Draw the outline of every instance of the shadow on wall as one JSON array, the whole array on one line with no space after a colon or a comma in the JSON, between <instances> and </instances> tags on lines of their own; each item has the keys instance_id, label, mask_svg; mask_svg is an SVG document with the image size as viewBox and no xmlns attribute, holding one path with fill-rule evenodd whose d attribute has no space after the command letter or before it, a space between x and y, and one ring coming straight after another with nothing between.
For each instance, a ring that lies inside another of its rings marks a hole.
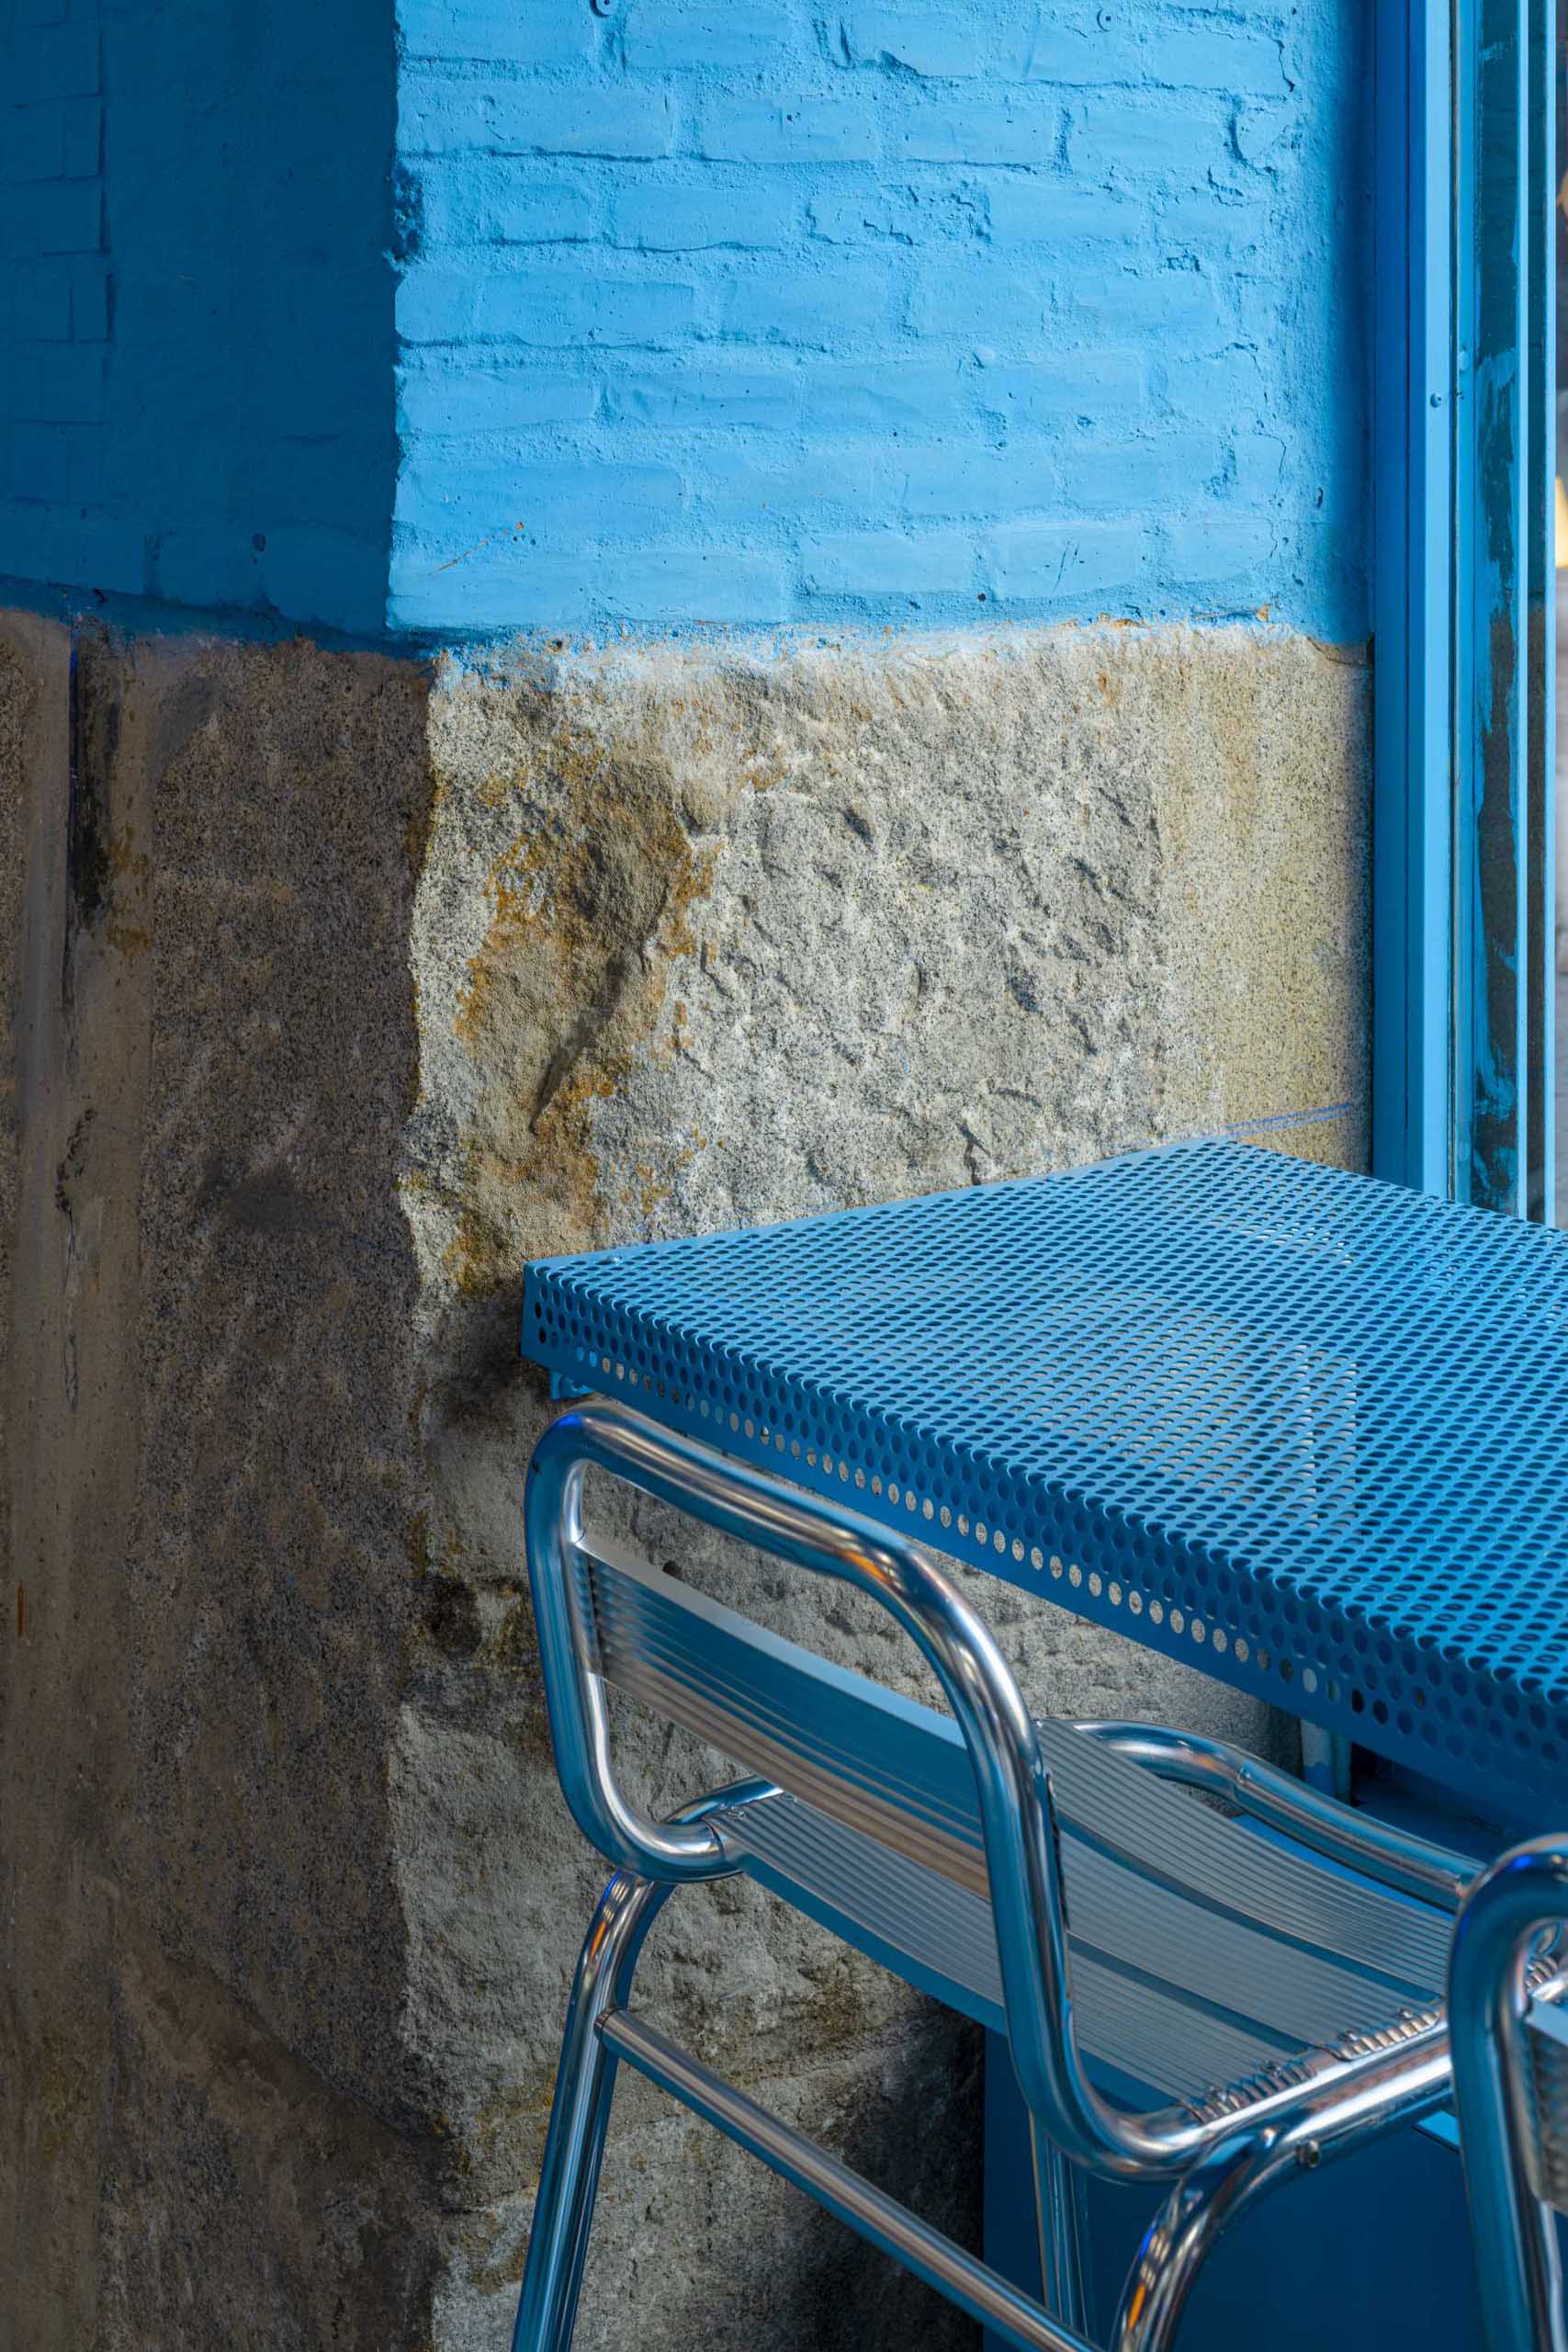
<instances>
[{"instance_id":1,"label":"shadow on wall","mask_svg":"<svg viewBox=\"0 0 1568 2352\"><path fill-rule=\"evenodd\" d=\"M70 8L8 10L6 199L14 269L12 365L0 375L0 424L10 424L11 468L0 503L0 575L264 615L267 611L355 633L382 626L394 460L392 402L392 212L388 168L396 113L395 55L384 0L263 0L239 10L220 0L71 0Z\"/></svg>"}]
</instances>

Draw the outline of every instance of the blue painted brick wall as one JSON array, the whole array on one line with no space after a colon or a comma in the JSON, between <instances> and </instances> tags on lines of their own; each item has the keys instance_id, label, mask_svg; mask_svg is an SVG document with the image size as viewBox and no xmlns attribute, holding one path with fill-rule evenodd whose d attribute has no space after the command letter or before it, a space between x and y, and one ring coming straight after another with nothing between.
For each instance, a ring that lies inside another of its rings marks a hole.
<instances>
[{"instance_id":1,"label":"blue painted brick wall","mask_svg":"<svg viewBox=\"0 0 1568 2352\"><path fill-rule=\"evenodd\" d=\"M383 628L394 469L390 158L396 117L392 1L185 0L0 0L0 577L299 619L358 632Z\"/></svg>"},{"instance_id":2,"label":"blue painted brick wall","mask_svg":"<svg viewBox=\"0 0 1568 2352\"><path fill-rule=\"evenodd\" d=\"M933 622L1095 613L1279 616L1333 639L1366 632L1366 54L1360 0L626 0L602 18L585 0L0 0L0 574L352 629L457 638L522 628Z\"/></svg>"},{"instance_id":3,"label":"blue painted brick wall","mask_svg":"<svg viewBox=\"0 0 1568 2352\"><path fill-rule=\"evenodd\" d=\"M1236 0L1221 7L1008 0L626 0L604 20L582 0L400 0L400 466L391 566L391 614L402 628L448 632L724 623L948 622L1005 616L1274 614L1337 639L1366 633L1366 39L1359 0Z\"/></svg>"}]
</instances>

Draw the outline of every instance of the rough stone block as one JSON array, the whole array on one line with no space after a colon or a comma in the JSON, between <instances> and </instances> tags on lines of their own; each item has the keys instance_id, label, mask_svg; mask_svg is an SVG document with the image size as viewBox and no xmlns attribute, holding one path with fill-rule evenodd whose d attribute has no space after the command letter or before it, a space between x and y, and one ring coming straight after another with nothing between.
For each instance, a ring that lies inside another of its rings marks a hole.
<instances>
[{"instance_id":1,"label":"rough stone block","mask_svg":"<svg viewBox=\"0 0 1568 2352\"><path fill-rule=\"evenodd\" d=\"M507 2337L571 1960L603 1867L576 1837L555 1787L520 1560L523 1466L548 1400L515 1351L522 1266L533 1254L806 1212L1049 1167L1243 1117L1352 1099L1350 1124L1294 1140L1352 1161L1364 1151L1368 670L1278 629L1068 628L773 645L644 643L442 665L196 639L120 640L15 618L0 633L0 963L13 1019L0 1050L0 1538L10 1543L0 1660L0 2064L16 2127L0 2150L0 2335L38 2349L484 2352ZM649 1954L649 2010L961 2236L975 2229L975 2037L762 1899L724 1886L671 1907ZM612 2352L634 2307L642 2345L810 2352L970 2338L810 2207L635 2087L613 2128L579 2342ZM1275 1741L1251 1705L1024 1594L960 1571L1042 1710L1153 1715ZM900 1645L644 1510L640 1539L784 1629L918 1689ZM629 1726L635 1778L661 1804L716 1771L714 1760Z\"/></svg>"}]
</instances>

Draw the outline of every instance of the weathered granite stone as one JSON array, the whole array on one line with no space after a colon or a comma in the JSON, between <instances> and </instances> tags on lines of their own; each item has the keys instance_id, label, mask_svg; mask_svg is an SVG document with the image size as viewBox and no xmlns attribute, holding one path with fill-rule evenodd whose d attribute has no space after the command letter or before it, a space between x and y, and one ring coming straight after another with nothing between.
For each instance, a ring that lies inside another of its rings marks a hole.
<instances>
[{"instance_id":1,"label":"weathered granite stone","mask_svg":"<svg viewBox=\"0 0 1568 2352\"><path fill-rule=\"evenodd\" d=\"M521 1265L532 1254L976 1182L1267 1114L1350 1100L1353 1114L1289 1141L1354 1161L1365 1138L1367 671L1282 631L1095 628L776 648L637 646L441 670L312 649L79 636L17 620L0 641L0 773L16 1114L0 1131L0 1198L12 1244L4 1463L13 1551L0 1702L0 2064L20 2091L0 2167L6 2328L28 2346L371 2344L464 2352L506 2340L571 1959L601 1871L556 1795L520 1572L520 1468L547 1400L514 1352ZM978 2179L975 2037L761 1898L728 1886L671 1905L646 1963L647 2001L747 2085L827 2134L947 2227L974 2233ZM964 2343L970 2332L710 2136L635 2088L613 2137L579 2343L730 2346ZM1244 1702L1019 1594L976 1584L1039 1706L1148 1713L1276 1737ZM788 1626L914 1687L889 1629L637 1512L646 1541ZM671 1804L718 1767L632 1724L643 1784Z\"/></svg>"}]
</instances>

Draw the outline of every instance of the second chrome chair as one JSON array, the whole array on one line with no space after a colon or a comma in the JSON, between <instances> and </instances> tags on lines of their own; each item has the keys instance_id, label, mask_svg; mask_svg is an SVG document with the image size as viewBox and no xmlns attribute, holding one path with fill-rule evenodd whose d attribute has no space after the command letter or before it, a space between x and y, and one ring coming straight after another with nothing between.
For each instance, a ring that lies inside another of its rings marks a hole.
<instances>
[{"instance_id":1,"label":"second chrome chair","mask_svg":"<svg viewBox=\"0 0 1568 2352\"><path fill-rule=\"evenodd\" d=\"M1568 2212L1568 2016L1538 1996L1555 1983L1558 1963L1537 1948L1540 1938L1560 1939L1568 1926L1568 1838L1541 1838L1508 1852L1476 1882L1463 1905L1452 1948L1450 1996L1453 2028L1454 2085L1487 2352L1568 2352L1568 2324L1563 2307L1557 2215Z\"/></svg>"},{"instance_id":2,"label":"second chrome chair","mask_svg":"<svg viewBox=\"0 0 1568 2352\"><path fill-rule=\"evenodd\" d=\"M575 1979L514 2337L514 2352L563 2352L570 2341L615 2070L627 2063L1025 2352L1089 2352L1074 2168L1167 2184L1166 2199L1134 2261L1109 2338L1116 2352L1164 2352L1213 2240L1263 2188L1445 2101L1450 2077L1442 1996L1451 1923L1467 1879L1463 1862L1356 1815L1231 1747L1153 1728L1035 1722L986 1625L949 1577L917 1546L611 1405L592 1402L558 1419L538 1445L527 1477L528 1557L558 1772L579 1826L616 1870L589 1929ZM643 1937L675 1887L733 1873L745 1874L875 1960L1005 2036L1032 2123L1045 2301L1037 2302L716 2075L627 2005ZM933 1669L952 1716L916 1704L785 1641L583 1528L582 1489L592 1466L811 1575L846 1583L881 1603ZM611 1686L728 1754L755 1778L701 1799L674 1821L652 1821L626 1798L614 1770L606 1692ZM1290 1835L1295 1851L1199 1802L1196 1788Z\"/></svg>"}]
</instances>

